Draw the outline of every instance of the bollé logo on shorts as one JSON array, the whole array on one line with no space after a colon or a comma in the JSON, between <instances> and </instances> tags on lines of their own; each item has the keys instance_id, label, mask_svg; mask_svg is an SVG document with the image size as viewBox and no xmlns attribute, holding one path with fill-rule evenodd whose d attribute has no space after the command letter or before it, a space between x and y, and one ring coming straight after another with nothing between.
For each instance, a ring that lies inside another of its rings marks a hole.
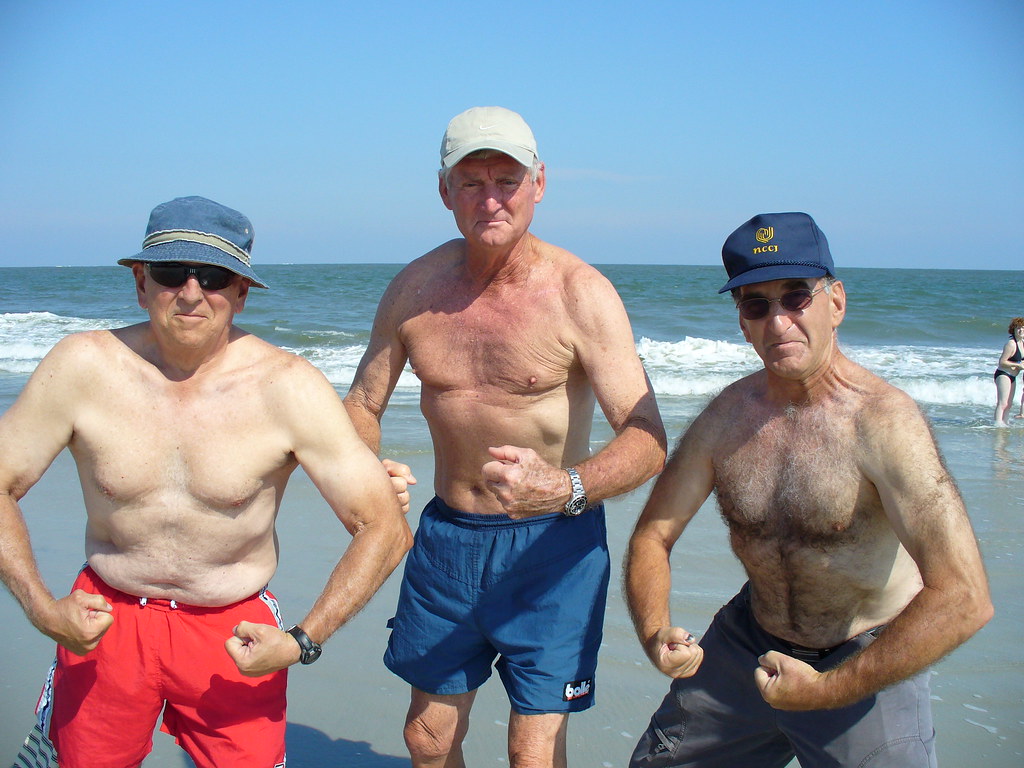
<instances>
[{"instance_id":1,"label":"boll\u00e9 logo on shorts","mask_svg":"<svg viewBox=\"0 0 1024 768\"><path fill-rule=\"evenodd\" d=\"M576 681L566 683L563 693L563 701L571 701L577 699L582 698L591 694L593 681L591 678L586 680Z\"/></svg>"}]
</instances>

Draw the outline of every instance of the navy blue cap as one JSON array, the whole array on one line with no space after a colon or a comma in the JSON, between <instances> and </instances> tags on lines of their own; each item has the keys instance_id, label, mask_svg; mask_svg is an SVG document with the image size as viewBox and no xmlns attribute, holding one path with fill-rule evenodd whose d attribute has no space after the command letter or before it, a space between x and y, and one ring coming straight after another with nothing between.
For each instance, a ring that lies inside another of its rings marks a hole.
<instances>
[{"instance_id":1,"label":"navy blue cap","mask_svg":"<svg viewBox=\"0 0 1024 768\"><path fill-rule=\"evenodd\" d=\"M834 266L825 235L808 214L799 212L758 214L735 230L727 239L722 250L722 259L730 280L717 292L721 293L746 285L782 279L834 277Z\"/></svg>"},{"instance_id":2,"label":"navy blue cap","mask_svg":"<svg viewBox=\"0 0 1024 768\"><path fill-rule=\"evenodd\" d=\"M203 197L192 196L175 199L157 206L151 213L147 227L142 251L134 256L118 260L118 264L129 266L135 262L188 262L220 266L246 278L258 287L267 288L267 284L259 278L252 268L250 258L254 235L252 224L247 217L239 212Z\"/></svg>"}]
</instances>

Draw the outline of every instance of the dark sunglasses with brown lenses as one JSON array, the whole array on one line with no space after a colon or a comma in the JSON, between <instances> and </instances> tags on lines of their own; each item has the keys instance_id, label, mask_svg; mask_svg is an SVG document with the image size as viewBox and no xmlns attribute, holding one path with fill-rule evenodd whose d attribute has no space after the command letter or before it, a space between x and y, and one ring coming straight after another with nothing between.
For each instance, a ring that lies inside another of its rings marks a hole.
<instances>
[{"instance_id":1,"label":"dark sunglasses with brown lenses","mask_svg":"<svg viewBox=\"0 0 1024 768\"><path fill-rule=\"evenodd\" d=\"M778 302L785 311L792 312L803 311L812 304L815 295L828 288L829 284L827 283L814 290L806 288L796 289L786 292L780 297L771 299L762 297L748 298L737 302L737 307L742 318L749 320L758 320L764 318L769 312L771 303Z\"/></svg>"}]
</instances>

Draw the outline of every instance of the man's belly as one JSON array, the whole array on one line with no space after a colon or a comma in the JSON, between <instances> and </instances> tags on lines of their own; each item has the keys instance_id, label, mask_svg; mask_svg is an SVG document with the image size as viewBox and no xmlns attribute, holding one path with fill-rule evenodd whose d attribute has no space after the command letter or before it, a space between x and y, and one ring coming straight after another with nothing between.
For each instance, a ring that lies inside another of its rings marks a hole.
<instances>
[{"instance_id":1,"label":"man's belly","mask_svg":"<svg viewBox=\"0 0 1024 768\"><path fill-rule=\"evenodd\" d=\"M252 595L268 584L276 569L276 559L252 558L233 563L199 562L182 557L172 560L163 556L154 556L143 553L121 553L107 550L89 552L87 557L90 567L109 585L123 592L141 597L172 600L189 605L212 607L229 605Z\"/></svg>"}]
</instances>

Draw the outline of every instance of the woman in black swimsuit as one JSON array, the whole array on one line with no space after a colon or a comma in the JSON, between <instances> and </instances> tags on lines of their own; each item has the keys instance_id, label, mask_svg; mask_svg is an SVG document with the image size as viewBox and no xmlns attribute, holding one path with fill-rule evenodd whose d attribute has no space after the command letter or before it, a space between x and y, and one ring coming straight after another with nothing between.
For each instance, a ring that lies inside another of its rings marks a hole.
<instances>
[{"instance_id":1,"label":"woman in black swimsuit","mask_svg":"<svg viewBox=\"0 0 1024 768\"><path fill-rule=\"evenodd\" d=\"M1006 425L1009 411L1013 403L1016 386L1016 377L1024 367L1024 317L1016 317L1011 320L1008 329L1010 337L1004 346L994 377L997 393L997 403L995 413L995 419L996 425ZM1022 415L1024 415L1024 399L1022 399Z\"/></svg>"}]
</instances>

